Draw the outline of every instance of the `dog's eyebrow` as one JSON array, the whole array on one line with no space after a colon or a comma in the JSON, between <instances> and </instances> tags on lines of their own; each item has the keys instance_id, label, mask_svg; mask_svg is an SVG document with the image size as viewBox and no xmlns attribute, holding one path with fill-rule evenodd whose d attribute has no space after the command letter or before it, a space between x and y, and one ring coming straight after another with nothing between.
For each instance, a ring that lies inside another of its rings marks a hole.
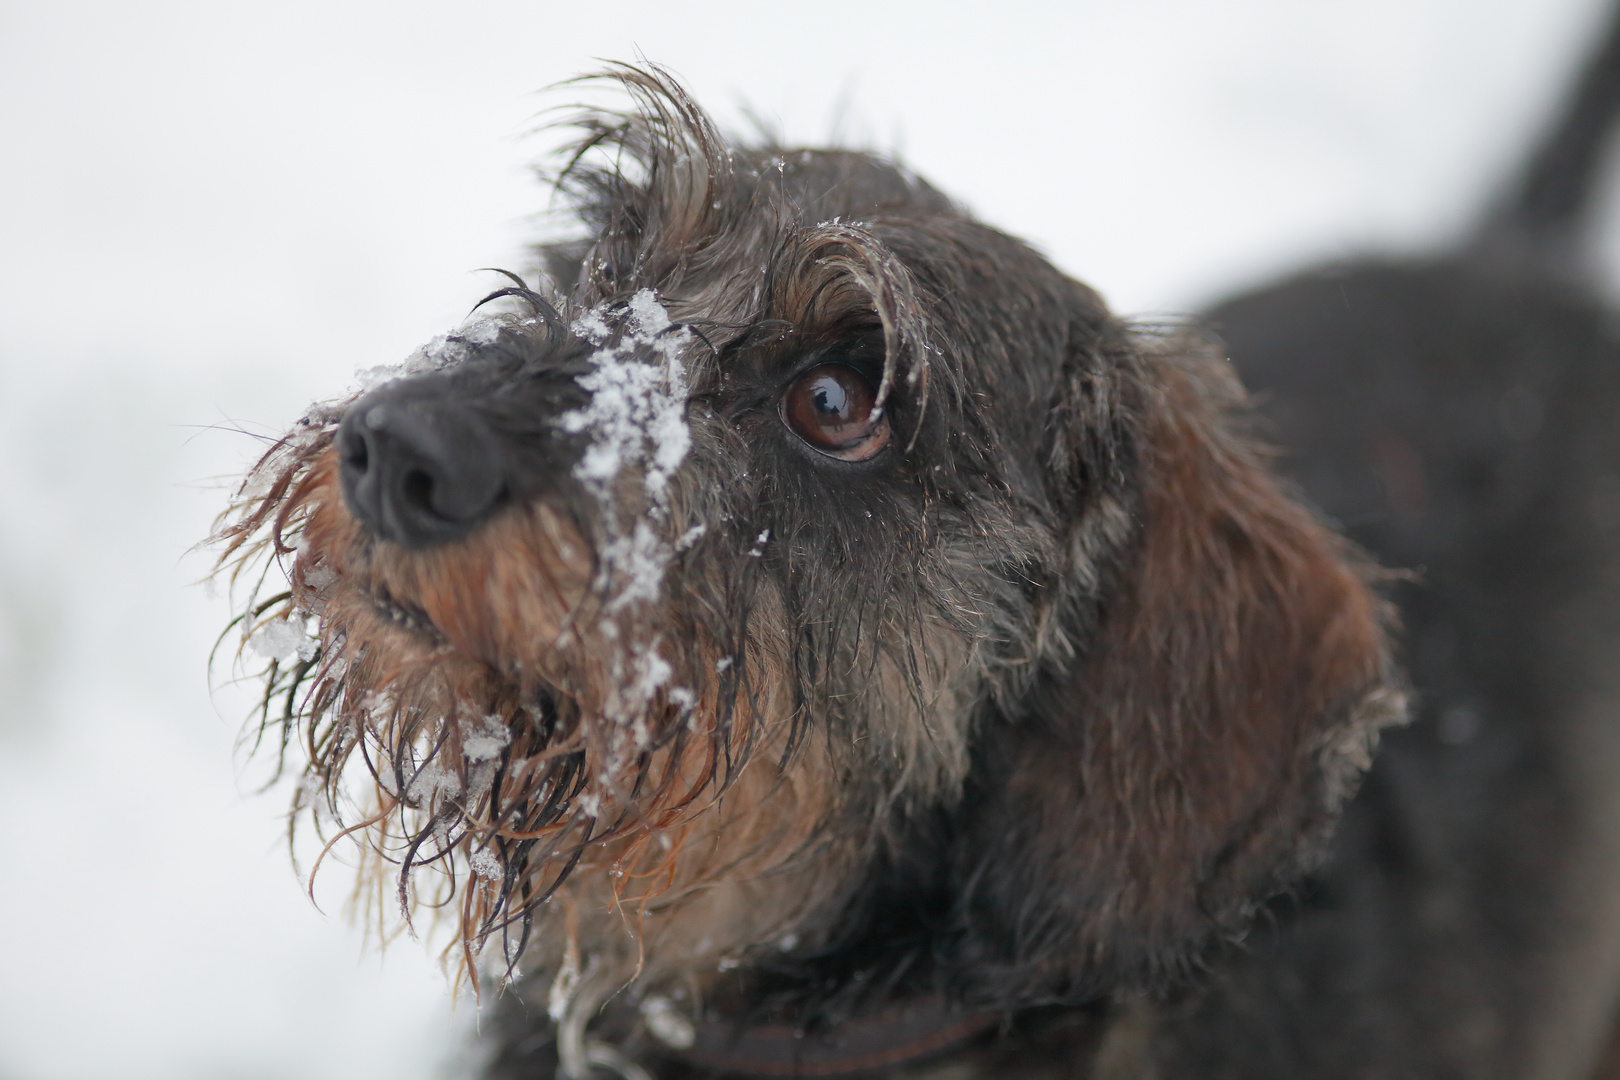
<instances>
[{"instance_id":1,"label":"dog's eyebrow","mask_svg":"<svg viewBox=\"0 0 1620 1080\"><path fill-rule=\"evenodd\" d=\"M915 284L906 265L867 225L834 220L799 229L785 241L769 275L772 309L802 312L806 319L813 319L831 290L841 287L862 298L857 302L852 295L845 298L846 309L836 315L852 315L857 307L875 319L883 332L884 358L874 405L874 418L882 415L902 370L907 386L915 392L918 418L926 413L929 397L929 323ZM798 301L792 291L808 280L814 283L808 297ZM822 319L838 317L829 311Z\"/></svg>"}]
</instances>

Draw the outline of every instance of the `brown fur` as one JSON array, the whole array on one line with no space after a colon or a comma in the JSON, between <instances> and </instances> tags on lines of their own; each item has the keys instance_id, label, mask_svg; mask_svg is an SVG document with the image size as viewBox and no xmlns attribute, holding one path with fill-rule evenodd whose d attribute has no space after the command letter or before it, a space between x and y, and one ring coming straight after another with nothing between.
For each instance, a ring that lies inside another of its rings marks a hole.
<instances>
[{"instance_id":1,"label":"brown fur","mask_svg":"<svg viewBox=\"0 0 1620 1080\"><path fill-rule=\"evenodd\" d=\"M1009 806L992 826L1019 835L1007 818L1029 822L1030 839L1003 856L1064 884L1061 892L1043 892L1041 918L1092 961L1117 955L1150 964L1153 954L1194 933L1211 917L1236 933L1250 915L1254 901L1285 886L1276 868L1309 864L1319 856L1336 814L1370 760L1379 727L1400 712L1380 628L1388 612L1365 588L1371 567L1277 489L1260 451L1223 422L1222 411L1241 405L1241 395L1228 372L1170 354L1151 358L1141 541L1122 568L1120 587L1102 613L1097 640L1072 682L1053 689L1069 700L1064 714L1084 721L1015 737L1005 797ZM990 877L1016 888L1032 887L1010 866Z\"/></svg>"}]
</instances>

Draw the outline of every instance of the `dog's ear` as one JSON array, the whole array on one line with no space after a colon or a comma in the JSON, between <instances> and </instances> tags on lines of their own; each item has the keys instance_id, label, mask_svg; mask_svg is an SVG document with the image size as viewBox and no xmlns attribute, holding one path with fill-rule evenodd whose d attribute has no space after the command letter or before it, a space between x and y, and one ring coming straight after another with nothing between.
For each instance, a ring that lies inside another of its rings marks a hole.
<instances>
[{"instance_id":1,"label":"dog's ear","mask_svg":"<svg viewBox=\"0 0 1620 1080\"><path fill-rule=\"evenodd\" d=\"M1041 681L1016 713L987 720L958 838L958 924L970 993L1007 1001L1028 996L1073 1000L1120 981L1149 982L1174 973L1214 937L1241 932L1255 907L1294 880L1319 856L1342 804L1368 764L1380 728L1402 717L1403 701L1389 662L1385 606L1367 587L1372 567L1278 488L1263 452L1235 428L1243 396L1226 362L1195 345L1169 349L1162 343L1136 347L1134 440L1136 528L1116 559L1092 626L1081 630L1078 654Z\"/></svg>"}]
</instances>

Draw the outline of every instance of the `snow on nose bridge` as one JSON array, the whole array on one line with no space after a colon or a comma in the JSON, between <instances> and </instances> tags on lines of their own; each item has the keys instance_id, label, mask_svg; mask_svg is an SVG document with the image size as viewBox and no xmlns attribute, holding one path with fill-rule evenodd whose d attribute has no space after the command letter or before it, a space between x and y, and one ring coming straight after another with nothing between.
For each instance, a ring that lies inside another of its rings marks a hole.
<instances>
[{"instance_id":1,"label":"snow on nose bridge","mask_svg":"<svg viewBox=\"0 0 1620 1080\"><path fill-rule=\"evenodd\" d=\"M636 292L622 314L601 307L583 314L570 329L597 347L588 359L590 370L576 380L591 396L586 406L560 415L555 422L567 433L586 436L586 447L572 474L598 503L603 539L594 591L604 599L597 630L608 643L612 678L603 712L627 731L635 747L648 746L647 711L659 691L685 710L695 699L691 689L670 685L675 671L661 653L657 620L644 618L660 600L675 548L666 535L671 529L669 484L692 446L685 414L689 386L682 356L693 335L684 327L674 327L652 289ZM619 480L627 468L639 471L645 499L632 504Z\"/></svg>"},{"instance_id":2,"label":"snow on nose bridge","mask_svg":"<svg viewBox=\"0 0 1620 1080\"><path fill-rule=\"evenodd\" d=\"M576 380L592 395L588 406L559 416L558 425L571 434L587 433L589 442L574 472L575 477L610 508L615 481L626 465L641 464L646 493L653 508L668 509L667 483L689 451L692 437L684 415L688 388L682 355L692 335L685 327L675 328L651 289L644 289L632 296L617 336L599 307L575 321L572 332L599 346L589 359L591 371Z\"/></svg>"}]
</instances>

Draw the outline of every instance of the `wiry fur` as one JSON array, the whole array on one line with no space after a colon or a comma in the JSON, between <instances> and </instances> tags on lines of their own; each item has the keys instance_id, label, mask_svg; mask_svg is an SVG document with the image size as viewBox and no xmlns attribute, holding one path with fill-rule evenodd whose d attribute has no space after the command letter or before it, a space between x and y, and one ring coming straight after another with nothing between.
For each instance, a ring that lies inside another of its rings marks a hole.
<instances>
[{"instance_id":1,"label":"wiry fur","mask_svg":"<svg viewBox=\"0 0 1620 1080\"><path fill-rule=\"evenodd\" d=\"M258 465L220 536L237 572L273 555L292 587L245 616L247 634L291 616L316 620L303 660L271 663L265 693L310 759L301 801L391 867L404 908L423 901L422 870L437 871L433 903L455 904L468 961L498 940L490 972L522 976L506 993L519 1024L493 1070L658 1060L631 1002L674 1001L692 1022L711 1006L831 1027L897 1000L930 996L1007 1014L1174 982L1316 862L1381 730L1403 716L1369 564L1280 492L1247 426L1242 393L1221 356L1194 333L1133 328L1023 244L978 224L920 179L872 155L730 144L663 71L615 68L636 108L580 117L581 142L560 177L587 235L541 251L557 290L502 289L516 307L435 344L388 393L387 408L455 409L469 442L502 462L502 507L467 535L417 546L378 538L339 485L338 424L382 397L317 408ZM894 436L885 452L859 465L822 457L787 430L776 404L795 376L830 356L870 370ZM646 438L604 445L611 378L646 381ZM665 431L661 402L675 402L684 427Z\"/></svg>"}]
</instances>

